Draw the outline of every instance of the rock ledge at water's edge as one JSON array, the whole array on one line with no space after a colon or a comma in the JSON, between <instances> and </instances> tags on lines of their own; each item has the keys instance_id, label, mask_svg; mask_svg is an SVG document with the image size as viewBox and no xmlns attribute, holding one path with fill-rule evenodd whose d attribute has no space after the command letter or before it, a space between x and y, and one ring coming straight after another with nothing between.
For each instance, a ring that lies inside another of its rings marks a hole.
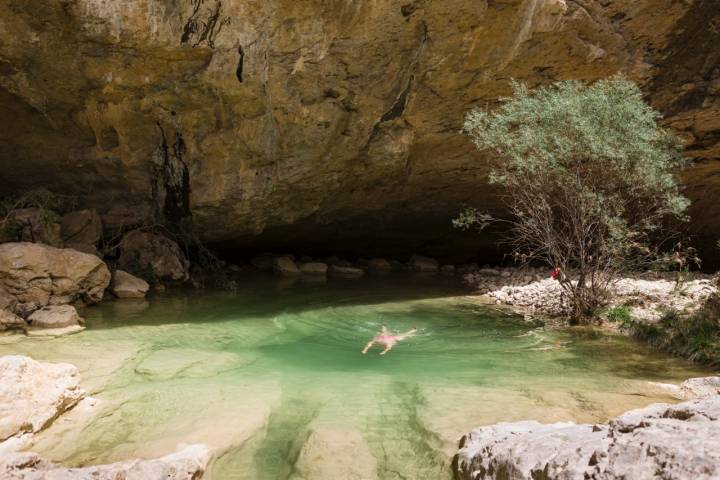
<instances>
[{"instance_id":1,"label":"rock ledge at water's edge","mask_svg":"<svg viewBox=\"0 0 720 480\"><path fill-rule=\"evenodd\" d=\"M720 436L720 395L716 394L674 405L657 404L625 413L604 424L593 425L568 423L543 424L533 421L502 423L473 430L461 440L460 449L452 463L456 480L478 480L491 479L518 480L542 478L547 480L564 479L610 479L625 478L638 480L666 478L681 479L720 479L720 451L717 441ZM711 377L713 385L717 383L717 377Z\"/></svg>"}]
</instances>

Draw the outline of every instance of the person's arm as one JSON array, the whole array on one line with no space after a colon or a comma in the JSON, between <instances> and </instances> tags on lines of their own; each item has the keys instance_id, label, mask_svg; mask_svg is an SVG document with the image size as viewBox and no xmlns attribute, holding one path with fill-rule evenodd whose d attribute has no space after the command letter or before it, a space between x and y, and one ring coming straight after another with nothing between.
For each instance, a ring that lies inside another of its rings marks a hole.
<instances>
[{"instance_id":1,"label":"person's arm","mask_svg":"<svg viewBox=\"0 0 720 480\"><path fill-rule=\"evenodd\" d=\"M412 329L400 335L400 339L403 340L408 337L410 337L414 335L417 330L418 329Z\"/></svg>"}]
</instances>

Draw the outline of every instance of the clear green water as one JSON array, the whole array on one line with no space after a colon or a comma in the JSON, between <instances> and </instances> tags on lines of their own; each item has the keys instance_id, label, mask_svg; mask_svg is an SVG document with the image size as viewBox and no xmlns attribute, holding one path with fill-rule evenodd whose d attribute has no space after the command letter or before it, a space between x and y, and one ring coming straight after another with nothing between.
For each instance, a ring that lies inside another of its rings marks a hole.
<instances>
[{"instance_id":1,"label":"clear green water","mask_svg":"<svg viewBox=\"0 0 720 480\"><path fill-rule=\"evenodd\" d=\"M479 425L520 420L595 422L652 402L671 400L646 382L675 382L705 373L688 363L654 353L627 338L579 330L546 330L526 323L521 319L476 303L455 279L404 277L310 284L263 277L242 281L238 293L179 291L156 296L146 301L112 301L84 310L89 328L81 334L53 339L0 339L0 354L26 354L40 360L67 361L80 367L84 384L99 401L92 409L74 411L40 435L32 449L66 464L78 465L168 454L184 443L208 443L217 455L210 473L212 479L228 479L343 478L339 472L353 462L368 463L367 455L376 462L377 479L449 478L449 459L460 435ZM401 343L383 358L377 348L364 357L359 350L384 325L398 332L418 327L419 335ZM306 445L310 431L330 433L332 439ZM339 450L348 452L343 467L332 466ZM302 463L317 467L311 475Z\"/></svg>"}]
</instances>

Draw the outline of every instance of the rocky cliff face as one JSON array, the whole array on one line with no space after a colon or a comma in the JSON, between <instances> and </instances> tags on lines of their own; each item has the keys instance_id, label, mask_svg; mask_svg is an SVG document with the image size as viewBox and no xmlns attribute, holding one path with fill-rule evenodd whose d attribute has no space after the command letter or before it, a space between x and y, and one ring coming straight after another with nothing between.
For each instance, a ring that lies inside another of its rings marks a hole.
<instances>
[{"instance_id":1,"label":"rocky cliff face","mask_svg":"<svg viewBox=\"0 0 720 480\"><path fill-rule=\"evenodd\" d=\"M206 241L221 246L347 243L348 249L415 248L435 254L452 240L457 246L475 239L452 232L448 220L464 202L499 210L499 200L484 180L487 168L469 140L458 134L465 112L475 105L491 105L509 90L509 78L521 79L532 86L568 78L593 80L621 72L640 83L651 101L688 143L688 153L699 162L686 176L694 204L695 227L708 241L720 235L720 217L715 200L720 194L720 9L715 0L389 0L123 0L0 0L0 194L40 185L76 195L102 212L106 227L153 220L161 217L172 221L191 215Z\"/></svg>"}]
</instances>

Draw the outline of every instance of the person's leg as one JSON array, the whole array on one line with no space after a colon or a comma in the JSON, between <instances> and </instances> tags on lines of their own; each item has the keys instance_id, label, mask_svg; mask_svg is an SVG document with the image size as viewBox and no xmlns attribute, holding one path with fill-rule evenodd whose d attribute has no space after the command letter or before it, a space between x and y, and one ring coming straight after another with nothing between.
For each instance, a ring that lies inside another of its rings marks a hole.
<instances>
[{"instance_id":1,"label":"person's leg","mask_svg":"<svg viewBox=\"0 0 720 480\"><path fill-rule=\"evenodd\" d=\"M392 343L389 343L385 344L385 348L381 353L380 351L380 355L384 355L393 348L394 344Z\"/></svg>"},{"instance_id":2,"label":"person's leg","mask_svg":"<svg viewBox=\"0 0 720 480\"><path fill-rule=\"evenodd\" d=\"M362 351L362 354L366 354L369 349L374 345L375 341L373 340L369 342L368 343L364 348Z\"/></svg>"}]
</instances>

